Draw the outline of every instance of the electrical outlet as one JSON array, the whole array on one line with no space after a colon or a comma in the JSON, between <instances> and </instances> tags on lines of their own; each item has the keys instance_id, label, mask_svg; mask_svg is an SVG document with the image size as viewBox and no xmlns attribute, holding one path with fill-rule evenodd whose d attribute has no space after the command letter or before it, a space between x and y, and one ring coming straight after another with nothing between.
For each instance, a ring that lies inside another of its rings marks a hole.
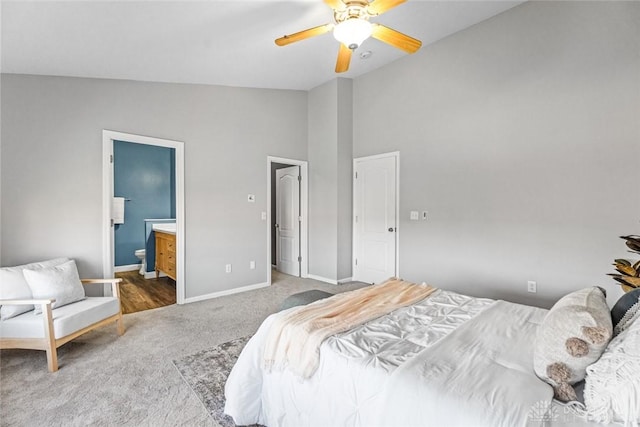
<instances>
[{"instance_id":1,"label":"electrical outlet","mask_svg":"<svg viewBox=\"0 0 640 427\"><path fill-rule=\"evenodd\" d=\"M528 281L527 284L527 291L531 293L536 293L537 291L537 283L534 281Z\"/></svg>"},{"instance_id":2,"label":"electrical outlet","mask_svg":"<svg viewBox=\"0 0 640 427\"><path fill-rule=\"evenodd\" d=\"M419 218L419 212L417 211L411 211L410 214L410 220L418 220Z\"/></svg>"},{"instance_id":3,"label":"electrical outlet","mask_svg":"<svg viewBox=\"0 0 640 427\"><path fill-rule=\"evenodd\" d=\"M267 220L267 212L263 211L261 213L261 219L263 220Z\"/></svg>"},{"instance_id":4,"label":"electrical outlet","mask_svg":"<svg viewBox=\"0 0 640 427\"><path fill-rule=\"evenodd\" d=\"M232 264L226 264L225 269L226 273L231 273L232 271Z\"/></svg>"},{"instance_id":5,"label":"electrical outlet","mask_svg":"<svg viewBox=\"0 0 640 427\"><path fill-rule=\"evenodd\" d=\"M255 261L251 260L253 261L250 261L249 266L250 269L255 269Z\"/></svg>"}]
</instances>

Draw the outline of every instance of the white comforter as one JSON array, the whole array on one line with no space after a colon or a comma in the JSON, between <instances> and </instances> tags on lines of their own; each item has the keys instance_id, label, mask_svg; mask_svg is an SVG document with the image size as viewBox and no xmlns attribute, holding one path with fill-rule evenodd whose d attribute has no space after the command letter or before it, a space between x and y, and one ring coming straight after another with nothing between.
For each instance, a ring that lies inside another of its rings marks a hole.
<instances>
[{"instance_id":1,"label":"white comforter","mask_svg":"<svg viewBox=\"0 0 640 427\"><path fill-rule=\"evenodd\" d=\"M443 426L508 426L525 425L531 409L535 406L538 413L550 404L553 393L550 387L535 376L532 367L533 343L536 329L547 311L541 309L498 301L473 298L441 290L415 305L400 309L352 330L329 338L321 346L320 364L315 374L307 380L300 379L287 370L267 372L262 369L264 343L270 324L279 313L268 317L242 352L227 381L225 411L240 425L259 423L270 427L283 426L403 426L420 425Z\"/></svg>"}]
</instances>

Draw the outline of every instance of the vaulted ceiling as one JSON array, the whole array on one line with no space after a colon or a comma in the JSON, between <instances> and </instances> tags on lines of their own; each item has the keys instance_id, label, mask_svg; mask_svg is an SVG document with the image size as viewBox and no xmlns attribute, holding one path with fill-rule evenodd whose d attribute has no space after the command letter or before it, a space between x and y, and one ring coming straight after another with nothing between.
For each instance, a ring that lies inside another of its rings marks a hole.
<instances>
[{"instance_id":1,"label":"vaulted ceiling","mask_svg":"<svg viewBox=\"0 0 640 427\"><path fill-rule=\"evenodd\" d=\"M275 46L274 38L333 21L332 10L320 0L276 1L271 0L197 1L2 1L1 5L1 60L2 72L33 74L124 79L147 81L210 84L233 86L308 90L336 77L334 69L338 43L330 33L283 47ZM517 5L523 1L428 1L411 0L372 20L422 40L424 46L489 18ZM375 39L368 39L354 54L349 72L339 75L343 77L356 77L408 55ZM365 51L372 52L367 59L362 59L359 54Z\"/></svg>"}]
</instances>

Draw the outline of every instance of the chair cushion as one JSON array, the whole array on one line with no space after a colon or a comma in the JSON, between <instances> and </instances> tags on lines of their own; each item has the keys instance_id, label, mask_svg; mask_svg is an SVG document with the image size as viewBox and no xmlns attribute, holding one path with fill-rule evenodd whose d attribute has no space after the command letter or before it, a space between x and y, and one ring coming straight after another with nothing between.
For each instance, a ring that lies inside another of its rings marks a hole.
<instances>
[{"instance_id":1,"label":"chair cushion","mask_svg":"<svg viewBox=\"0 0 640 427\"><path fill-rule=\"evenodd\" d=\"M90 325L118 313L120 309L120 301L114 297L88 297L80 301L64 306L52 311L55 339L64 337ZM0 322L0 338L41 338L45 337L43 314L24 313L24 314Z\"/></svg>"},{"instance_id":2,"label":"chair cushion","mask_svg":"<svg viewBox=\"0 0 640 427\"><path fill-rule=\"evenodd\" d=\"M283 310L297 306L304 305L308 304L315 301L333 296L333 294L324 291L318 290L310 290L294 294L293 294L286 298L281 305L280 310Z\"/></svg>"},{"instance_id":3,"label":"chair cushion","mask_svg":"<svg viewBox=\"0 0 640 427\"><path fill-rule=\"evenodd\" d=\"M38 262L12 267L8 267L0 268L0 299L32 299L33 297L31 290L27 283L23 273L24 269L34 270L38 270L61 264L68 261L68 258L57 258L48 261ZM0 320L4 320L35 309L33 305L13 305L5 304L0 307Z\"/></svg>"},{"instance_id":4,"label":"chair cushion","mask_svg":"<svg viewBox=\"0 0 640 427\"><path fill-rule=\"evenodd\" d=\"M32 292L33 298L38 299L46 299L51 298L56 299L51 308L56 308L84 299L85 295L84 288L80 280L75 261L70 260L62 264L45 268L38 270L24 270L23 272L28 285ZM36 315L42 312L42 305L36 305L34 311Z\"/></svg>"}]
</instances>

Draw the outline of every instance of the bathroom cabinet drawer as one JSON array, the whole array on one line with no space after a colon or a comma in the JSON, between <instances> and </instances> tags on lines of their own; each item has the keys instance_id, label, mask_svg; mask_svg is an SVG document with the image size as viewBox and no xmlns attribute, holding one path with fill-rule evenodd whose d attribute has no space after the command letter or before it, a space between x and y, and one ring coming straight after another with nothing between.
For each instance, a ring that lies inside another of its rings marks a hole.
<instances>
[{"instance_id":1,"label":"bathroom cabinet drawer","mask_svg":"<svg viewBox=\"0 0 640 427\"><path fill-rule=\"evenodd\" d=\"M155 264L156 278L159 277L160 272L164 272L169 277L175 280L177 276L176 271L176 242L175 235L172 234L155 231L156 247L156 259Z\"/></svg>"},{"instance_id":2,"label":"bathroom cabinet drawer","mask_svg":"<svg viewBox=\"0 0 640 427\"><path fill-rule=\"evenodd\" d=\"M172 278L176 276L176 270L175 263L174 265L170 265L168 266L166 271L164 272L168 275L166 276L172 277Z\"/></svg>"}]
</instances>

